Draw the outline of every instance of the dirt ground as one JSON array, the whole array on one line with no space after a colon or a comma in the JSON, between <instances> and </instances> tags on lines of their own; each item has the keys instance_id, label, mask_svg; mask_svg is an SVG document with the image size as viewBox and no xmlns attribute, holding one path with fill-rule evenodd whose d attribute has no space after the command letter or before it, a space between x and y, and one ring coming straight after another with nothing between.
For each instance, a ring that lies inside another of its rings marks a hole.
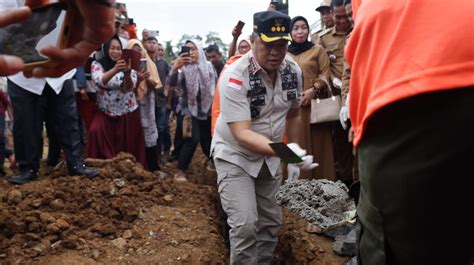
<instances>
[{"instance_id":1,"label":"dirt ground","mask_svg":"<svg viewBox=\"0 0 474 265\"><path fill-rule=\"evenodd\" d=\"M65 164L55 170L43 165L40 180L21 186L12 186L4 180L0 181L0 264L206 264L227 264L229 254L223 236L223 221L218 214L218 195L214 186L202 183L213 183L214 176L205 169L205 158L199 147L189 171L189 183L174 183L171 177L175 171L176 163L169 163L162 169L168 176L147 172L127 153L110 160L86 160L87 165L100 169L100 177L90 180L84 178L67 176ZM285 223L280 231L279 244L275 252L274 264L319 264L330 265L345 264L348 259L334 255L331 248L332 241L324 237L306 232L307 222L285 210Z\"/></svg>"}]
</instances>

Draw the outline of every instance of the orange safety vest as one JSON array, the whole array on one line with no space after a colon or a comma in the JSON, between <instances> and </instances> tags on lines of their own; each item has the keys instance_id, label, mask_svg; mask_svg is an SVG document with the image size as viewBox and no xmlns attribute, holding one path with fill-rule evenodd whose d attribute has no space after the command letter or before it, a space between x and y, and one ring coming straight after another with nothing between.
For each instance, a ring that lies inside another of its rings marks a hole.
<instances>
[{"instance_id":1,"label":"orange safety vest","mask_svg":"<svg viewBox=\"0 0 474 265\"><path fill-rule=\"evenodd\" d=\"M363 137L365 128L373 113L394 102L424 93L467 87L474 85L474 0L432 0L428 1L392 0L352 0L355 25L347 44L345 52L345 56L351 67L351 76L349 94L350 116L355 135L354 143L357 147Z\"/></svg>"},{"instance_id":2,"label":"orange safety vest","mask_svg":"<svg viewBox=\"0 0 474 265\"><path fill-rule=\"evenodd\" d=\"M212 105L211 116L211 135L213 136L215 125L218 117L220 113L220 106L219 85L219 79L216 85L216 86L216 87ZM242 54L238 54L228 59L222 71L223 71L230 65L239 59L244 55Z\"/></svg>"}]
</instances>

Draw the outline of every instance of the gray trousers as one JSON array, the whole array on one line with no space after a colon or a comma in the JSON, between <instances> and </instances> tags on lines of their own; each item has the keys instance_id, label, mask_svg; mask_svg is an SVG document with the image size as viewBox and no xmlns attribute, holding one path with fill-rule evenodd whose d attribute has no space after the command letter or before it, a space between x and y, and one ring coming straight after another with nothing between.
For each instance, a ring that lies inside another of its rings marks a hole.
<instances>
[{"instance_id":1,"label":"gray trousers","mask_svg":"<svg viewBox=\"0 0 474 265\"><path fill-rule=\"evenodd\" d=\"M218 190L220 195L222 206L228 217L227 221L230 227L229 235L230 243L230 264L243 264L247 265L258 264L270 264L272 259L273 252L277 243L277 232L282 222L282 211L281 207L277 205L275 196L281 184L282 176L280 169L273 178L266 164L264 163L257 178L254 178L249 175L240 167L220 159L215 159L215 165L218 176Z\"/></svg>"}]
</instances>

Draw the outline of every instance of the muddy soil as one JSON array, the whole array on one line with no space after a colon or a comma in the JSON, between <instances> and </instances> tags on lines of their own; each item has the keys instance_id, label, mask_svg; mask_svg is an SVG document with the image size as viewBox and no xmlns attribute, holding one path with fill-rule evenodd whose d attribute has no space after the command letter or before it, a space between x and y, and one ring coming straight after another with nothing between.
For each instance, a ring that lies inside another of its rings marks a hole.
<instances>
[{"instance_id":1,"label":"muddy soil","mask_svg":"<svg viewBox=\"0 0 474 265\"><path fill-rule=\"evenodd\" d=\"M218 196L215 188L212 184L215 176L205 169L206 159L199 148L188 173L189 183L174 183L171 177L175 171L176 162L168 164L162 168L168 175L149 173L137 164L132 155L122 154L111 160L88 159L85 163L100 169L100 177L90 180L84 178L67 176L65 164L54 170L43 165L40 180L21 186L14 186L0 180L0 264L206 264L227 264L229 256L222 231L223 221L218 215ZM349 258L336 257L332 252L330 239L306 232L307 221L285 210L285 223L279 233L280 242L275 253L275 264L345 264Z\"/></svg>"}]
</instances>

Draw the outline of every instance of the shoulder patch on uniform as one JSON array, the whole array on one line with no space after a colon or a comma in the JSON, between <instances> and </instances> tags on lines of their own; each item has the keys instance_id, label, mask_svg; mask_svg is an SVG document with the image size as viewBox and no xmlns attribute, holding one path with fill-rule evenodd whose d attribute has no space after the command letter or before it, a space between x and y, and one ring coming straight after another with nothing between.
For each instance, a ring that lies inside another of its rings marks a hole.
<instances>
[{"instance_id":1,"label":"shoulder patch on uniform","mask_svg":"<svg viewBox=\"0 0 474 265\"><path fill-rule=\"evenodd\" d=\"M319 37L323 37L322 36L327 34L327 33L331 32L332 28L327 28L329 29L326 29L322 31L318 32Z\"/></svg>"},{"instance_id":2,"label":"shoulder patch on uniform","mask_svg":"<svg viewBox=\"0 0 474 265\"><path fill-rule=\"evenodd\" d=\"M227 86L230 88L237 90L241 90L242 84L243 82L240 80L233 78L229 78Z\"/></svg>"}]
</instances>

